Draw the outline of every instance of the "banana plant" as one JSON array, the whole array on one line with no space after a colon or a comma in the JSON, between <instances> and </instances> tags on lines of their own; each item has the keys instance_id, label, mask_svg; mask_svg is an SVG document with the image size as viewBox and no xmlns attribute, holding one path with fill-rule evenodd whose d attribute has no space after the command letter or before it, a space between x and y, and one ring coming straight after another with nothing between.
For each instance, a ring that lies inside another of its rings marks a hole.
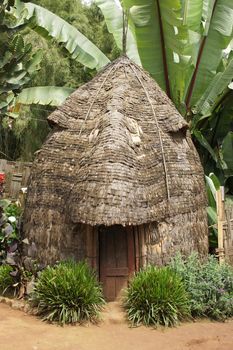
<instances>
[{"instance_id":1,"label":"banana plant","mask_svg":"<svg viewBox=\"0 0 233 350\"><path fill-rule=\"evenodd\" d=\"M27 44L25 43L22 35L18 32L12 31L10 27L16 21L9 15L8 8L9 4L8 1L3 1L0 5L0 82L0 116L2 117L6 115L12 115L12 109L14 106L14 99L17 94L23 87L26 84L30 81L32 74L39 69L42 56L42 52L32 53L32 44Z\"/></svg>"},{"instance_id":2,"label":"banana plant","mask_svg":"<svg viewBox=\"0 0 233 350\"><path fill-rule=\"evenodd\" d=\"M47 39L53 38L68 51L72 59L74 59L91 69L95 69L99 70L110 62L106 55L86 37L74 27L61 18L45 8L29 2L25 3L19 0L15 0L15 3L10 12L17 20L17 26L21 25L25 25L25 23L40 35Z\"/></svg>"},{"instance_id":3,"label":"banana plant","mask_svg":"<svg viewBox=\"0 0 233 350\"><path fill-rule=\"evenodd\" d=\"M20 104L27 105L35 104L55 106L60 106L66 99L74 90L75 89L67 87L45 86L38 86L36 87L26 88L21 91L17 96L14 103L16 105Z\"/></svg>"},{"instance_id":4,"label":"banana plant","mask_svg":"<svg viewBox=\"0 0 233 350\"><path fill-rule=\"evenodd\" d=\"M195 137L196 145L205 168L207 174L210 172L214 172L220 180L222 185L225 185L229 192L233 193L233 161L232 163L233 145L233 92L229 89L227 93L224 94L220 100L212 110L211 112L205 115L197 114L193 119L192 132Z\"/></svg>"},{"instance_id":5,"label":"banana plant","mask_svg":"<svg viewBox=\"0 0 233 350\"><path fill-rule=\"evenodd\" d=\"M30 81L33 76L40 68L43 52L40 50L33 54L32 45L25 42L23 35L20 32L21 26L26 24L21 20L19 21L17 17L12 15L10 7L9 1L5 0L0 4L0 91L0 116L1 120L8 118L17 118L21 104L33 104L37 103L46 105L59 106L73 91L73 89L62 87L56 87L52 86L40 87L24 88Z\"/></svg>"},{"instance_id":6,"label":"banana plant","mask_svg":"<svg viewBox=\"0 0 233 350\"><path fill-rule=\"evenodd\" d=\"M39 69L42 56L41 50L34 54L31 51L33 47L29 44L25 44L22 36L18 34L10 41L8 46L6 50L1 50L2 54L0 62L0 79L1 83L0 90L0 113L5 115L12 116L12 112L11 111L14 105L14 98L18 91L31 80L32 75Z\"/></svg>"},{"instance_id":7,"label":"banana plant","mask_svg":"<svg viewBox=\"0 0 233 350\"><path fill-rule=\"evenodd\" d=\"M132 34L137 46L141 64L155 79L173 101L181 113L190 123L192 135L205 165L207 173L216 170L221 179L222 184L226 183L233 173L231 160L232 156L232 134L233 128L231 114L229 107L229 98L232 87L233 71L233 4L232 0L135 0L121 0L121 6L115 4L118 9L113 11L114 1L100 0L94 0L102 11L109 29L116 37L119 48L121 43L116 33L120 32L119 23L124 10L128 15L128 29ZM128 36L127 55L133 59L131 55L132 40ZM113 13L120 18L117 22L112 20ZM219 137L219 132L224 129L225 134ZM226 120L226 111L228 111L228 124Z\"/></svg>"}]
</instances>

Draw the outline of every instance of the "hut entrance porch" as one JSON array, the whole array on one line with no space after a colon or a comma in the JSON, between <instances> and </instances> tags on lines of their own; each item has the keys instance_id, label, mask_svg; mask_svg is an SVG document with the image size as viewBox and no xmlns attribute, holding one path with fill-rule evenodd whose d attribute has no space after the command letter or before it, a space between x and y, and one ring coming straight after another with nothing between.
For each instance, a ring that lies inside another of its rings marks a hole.
<instances>
[{"instance_id":1,"label":"hut entrance porch","mask_svg":"<svg viewBox=\"0 0 233 350\"><path fill-rule=\"evenodd\" d=\"M109 226L111 227L102 226L99 230L99 269L100 281L103 286L103 291L107 301L114 301L119 297L123 288L126 287L130 276L135 270L136 265L135 258L135 254L134 233L132 228L119 225Z\"/></svg>"}]
</instances>

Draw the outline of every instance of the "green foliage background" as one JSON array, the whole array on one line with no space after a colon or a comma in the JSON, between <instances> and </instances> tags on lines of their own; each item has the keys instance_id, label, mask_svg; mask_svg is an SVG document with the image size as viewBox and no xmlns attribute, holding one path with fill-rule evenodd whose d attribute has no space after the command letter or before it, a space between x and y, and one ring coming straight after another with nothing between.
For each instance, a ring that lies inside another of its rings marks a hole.
<instances>
[{"instance_id":1,"label":"green foliage background","mask_svg":"<svg viewBox=\"0 0 233 350\"><path fill-rule=\"evenodd\" d=\"M61 48L53 41L47 41L30 29L26 27L22 32L24 39L26 43L33 43L33 51L42 50L43 54L40 71L34 76L26 86L65 86L75 88L91 79L95 73L74 60ZM31 161L34 157L34 152L39 149L49 132L49 127L46 118L53 108L48 106L33 105L33 106L25 106L21 108L19 116L15 121L12 129L6 128L0 132L0 147L1 157L13 160ZM63 1L41 0L37 0L32 3L42 6L58 15L74 26L92 41L97 46L112 60L119 55L119 50L116 46L113 37L109 34L101 12L95 4L88 6L84 4L79 0L74 1L70 0Z\"/></svg>"}]
</instances>

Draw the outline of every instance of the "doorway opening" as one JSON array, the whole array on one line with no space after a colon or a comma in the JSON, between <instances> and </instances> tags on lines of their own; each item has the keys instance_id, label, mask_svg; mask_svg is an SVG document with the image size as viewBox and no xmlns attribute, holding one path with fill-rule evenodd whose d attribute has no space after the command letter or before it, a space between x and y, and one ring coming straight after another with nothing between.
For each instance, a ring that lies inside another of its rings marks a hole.
<instances>
[{"instance_id":1,"label":"doorway opening","mask_svg":"<svg viewBox=\"0 0 233 350\"><path fill-rule=\"evenodd\" d=\"M135 271L136 266L135 259L135 250L134 233L132 227L124 227L121 225L114 225L112 226L101 226L99 229L99 271L100 281L102 284L105 297L107 301L113 301L120 297L122 291L127 285L130 277Z\"/></svg>"}]
</instances>

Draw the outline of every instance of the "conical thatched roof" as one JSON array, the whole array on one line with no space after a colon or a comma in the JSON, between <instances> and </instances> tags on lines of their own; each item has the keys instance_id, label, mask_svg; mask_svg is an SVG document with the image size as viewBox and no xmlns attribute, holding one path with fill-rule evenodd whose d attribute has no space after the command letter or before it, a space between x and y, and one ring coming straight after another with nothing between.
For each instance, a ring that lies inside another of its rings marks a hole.
<instances>
[{"instance_id":1,"label":"conical thatched roof","mask_svg":"<svg viewBox=\"0 0 233 350\"><path fill-rule=\"evenodd\" d=\"M33 207L46 215L57 206L62 207L58 212L65 214L67 220L78 223L113 225L111 224L137 225L184 213L197 211L205 206L203 173L199 158L190 138L186 123L167 96L147 73L126 58L121 58L111 64L91 81L81 87L68 98L64 104L49 116L49 120L54 126L53 132L38 155L33 168L28 198L28 208Z\"/></svg>"}]
</instances>

